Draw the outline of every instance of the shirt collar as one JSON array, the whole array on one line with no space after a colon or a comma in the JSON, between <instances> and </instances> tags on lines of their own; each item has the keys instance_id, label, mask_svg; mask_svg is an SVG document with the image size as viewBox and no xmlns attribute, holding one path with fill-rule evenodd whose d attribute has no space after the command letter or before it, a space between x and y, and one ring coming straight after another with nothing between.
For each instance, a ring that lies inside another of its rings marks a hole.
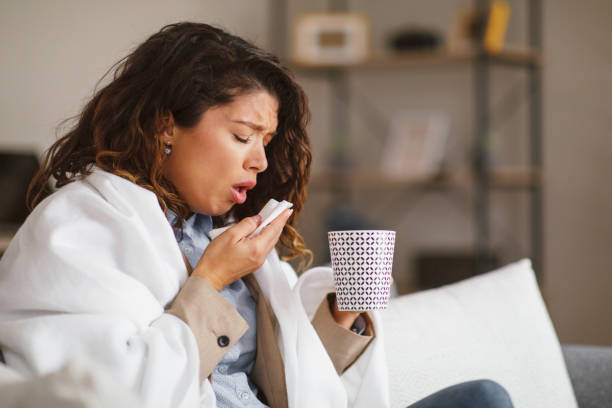
<instances>
[{"instance_id":1,"label":"shirt collar","mask_svg":"<svg viewBox=\"0 0 612 408\"><path fill-rule=\"evenodd\" d=\"M208 237L210 232L212 229L212 217L206 214L194 213L189 218L184 221L183 230L191 230L205 233ZM174 230L174 225L177 219L178 219L178 215L170 209L168 207L166 217Z\"/></svg>"}]
</instances>

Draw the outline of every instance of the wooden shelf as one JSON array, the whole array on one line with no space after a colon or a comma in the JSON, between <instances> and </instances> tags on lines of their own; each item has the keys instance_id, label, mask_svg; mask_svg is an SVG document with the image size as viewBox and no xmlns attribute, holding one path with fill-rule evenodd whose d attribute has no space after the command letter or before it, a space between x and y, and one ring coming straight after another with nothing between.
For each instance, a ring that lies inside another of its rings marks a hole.
<instances>
[{"instance_id":1,"label":"wooden shelf","mask_svg":"<svg viewBox=\"0 0 612 408\"><path fill-rule=\"evenodd\" d=\"M441 172L429 178L423 179L407 179L390 177L384 174L372 171L327 171L313 174L309 185L312 190L333 189L353 189L357 190L376 189L393 189L397 190L414 189L470 189L475 187L475 181L473 175L468 171ZM490 172L489 185L490 189L528 189L541 185L540 172L534 169L497 169Z\"/></svg>"},{"instance_id":2,"label":"wooden shelf","mask_svg":"<svg viewBox=\"0 0 612 408\"><path fill-rule=\"evenodd\" d=\"M457 52L441 51L412 52L391 54L382 54L374 55L369 59L363 62L351 64L318 64L306 63L298 61L292 61L291 66L297 70L310 71L323 71L333 69L341 69L362 70L392 68L399 68L420 67L442 65L449 65L472 62L476 61L479 56L476 51ZM488 53L483 55L484 58L488 58L494 63L529 66L534 65L541 65L541 55L538 51L530 49L508 48L499 53L494 54Z\"/></svg>"}]
</instances>

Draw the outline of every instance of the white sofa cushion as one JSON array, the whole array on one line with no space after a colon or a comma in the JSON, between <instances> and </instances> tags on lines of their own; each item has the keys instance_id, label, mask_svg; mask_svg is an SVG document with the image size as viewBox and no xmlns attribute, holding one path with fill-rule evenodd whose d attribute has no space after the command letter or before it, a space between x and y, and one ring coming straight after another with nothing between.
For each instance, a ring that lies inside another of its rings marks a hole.
<instances>
[{"instance_id":1,"label":"white sofa cushion","mask_svg":"<svg viewBox=\"0 0 612 408\"><path fill-rule=\"evenodd\" d=\"M383 313L392 407L404 407L447 386L466 381L486 378L496 381L507 389L516 407L561 408L577 408L576 401L557 337L538 288L529 260L523 260L495 271L443 287L391 299L388 310Z\"/></svg>"}]
</instances>

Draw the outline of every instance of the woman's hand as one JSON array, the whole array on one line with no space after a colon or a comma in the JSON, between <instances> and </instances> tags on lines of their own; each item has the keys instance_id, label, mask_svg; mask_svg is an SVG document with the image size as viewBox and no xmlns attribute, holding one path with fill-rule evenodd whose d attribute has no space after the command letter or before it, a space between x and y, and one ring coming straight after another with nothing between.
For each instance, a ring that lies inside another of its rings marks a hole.
<instances>
[{"instance_id":1,"label":"woman's hand","mask_svg":"<svg viewBox=\"0 0 612 408\"><path fill-rule=\"evenodd\" d=\"M337 300L336 296L334 296L333 304L331 309L332 315L335 321L341 326L345 328L350 330L358 316L363 312L359 311L341 311L338 309ZM393 285L393 279L391 276L390 281Z\"/></svg>"},{"instance_id":2,"label":"woman's hand","mask_svg":"<svg viewBox=\"0 0 612 408\"><path fill-rule=\"evenodd\" d=\"M354 323L357 318L362 312L358 311L339 311L337 304L337 298L334 296L332 315L336 323L348 330L350 330Z\"/></svg>"},{"instance_id":3,"label":"woman's hand","mask_svg":"<svg viewBox=\"0 0 612 408\"><path fill-rule=\"evenodd\" d=\"M261 222L261 217L257 215L253 217L247 217L221 234L209 244L192 273L206 280L218 291L227 285L256 270L263 265L267 256L275 246L282 232L283 228L291 214L293 210L286 210L262 230L260 234L252 238L247 238Z\"/></svg>"}]
</instances>

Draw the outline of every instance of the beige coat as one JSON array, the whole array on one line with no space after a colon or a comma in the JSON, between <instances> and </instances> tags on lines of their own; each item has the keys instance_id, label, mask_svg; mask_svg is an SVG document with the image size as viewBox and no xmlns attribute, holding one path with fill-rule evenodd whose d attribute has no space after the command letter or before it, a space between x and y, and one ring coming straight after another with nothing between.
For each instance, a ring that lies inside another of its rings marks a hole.
<instances>
[{"instance_id":1,"label":"beige coat","mask_svg":"<svg viewBox=\"0 0 612 408\"><path fill-rule=\"evenodd\" d=\"M168 311L185 321L192 329L197 340L200 356L200 379L202 380L212 375L215 366L248 329L248 325L232 305L203 279L194 276L190 276ZM258 397L272 408L286 408L288 404L283 362L276 338L278 322L265 295L253 275L247 275L243 279L256 303L257 333L257 352L255 364L250 376L251 380L259 387L260 393ZM373 327L369 317L365 314L368 325L365 335L359 335L338 325L333 319L327 299L324 299L316 312L312 322L338 373L344 372L359 356L365 349L374 336ZM224 343L225 338L230 341Z\"/></svg>"}]
</instances>

